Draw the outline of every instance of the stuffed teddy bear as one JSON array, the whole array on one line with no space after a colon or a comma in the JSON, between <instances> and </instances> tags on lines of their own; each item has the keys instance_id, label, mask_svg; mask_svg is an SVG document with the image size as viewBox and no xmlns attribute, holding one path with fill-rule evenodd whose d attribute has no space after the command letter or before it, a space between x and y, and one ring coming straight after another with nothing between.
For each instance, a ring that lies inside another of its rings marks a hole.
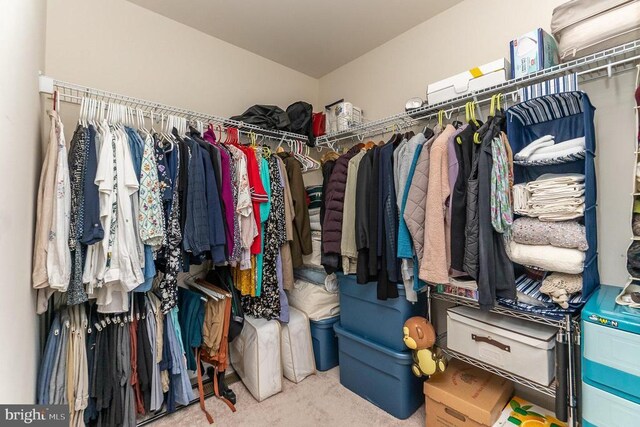
<instances>
[{"instance_id":1,"label":"stuffed teddy bear","mask_svg":"<svg viewBox=\"0 0 640 427\"><path fill-rule=\"evenodd\" d=\"M406 346L413 351L413 359L412 372L418 377L425 376L429 376L435 373L445 371L447 363L439 348L435 347L436 335L433 326L424 317L418 316L409 318L404 324L403 331L404 336L403 340Z\"/></svg>"}]
</instances>

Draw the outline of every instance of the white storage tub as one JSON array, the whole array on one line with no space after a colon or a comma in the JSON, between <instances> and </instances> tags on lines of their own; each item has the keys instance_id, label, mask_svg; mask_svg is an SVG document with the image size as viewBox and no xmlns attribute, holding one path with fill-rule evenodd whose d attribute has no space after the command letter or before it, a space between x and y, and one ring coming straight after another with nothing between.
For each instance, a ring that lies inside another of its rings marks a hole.
<instances>
[{"instance_id":1,"label":"white storage tub","mask_svg":"<svg viewBox=\"0 0 640 427\"><path fill-rule=\"evenodd\" d=\"M270 320L260 319L249 316L245 316L244 326L241 334L232 341L229 348L231 364L247 388L256 400L261 401L275 394L279 393L282 389L282 368L280 344L281 335L280 324L277 320Z\"/></svg>"},{"instance_id":2,"label":"white storage tub","mask_svg":"<svg viewBox=\"0 0 640 427\"><path fill-rule=\"evenodd\" d=\"M516 318L485 312L469 307L456 307L447 310L447 346L452 350L543 385L548 386L555 377L555 336L558 330L552 327L530 322Z\"/></svg>"}]
</instances>

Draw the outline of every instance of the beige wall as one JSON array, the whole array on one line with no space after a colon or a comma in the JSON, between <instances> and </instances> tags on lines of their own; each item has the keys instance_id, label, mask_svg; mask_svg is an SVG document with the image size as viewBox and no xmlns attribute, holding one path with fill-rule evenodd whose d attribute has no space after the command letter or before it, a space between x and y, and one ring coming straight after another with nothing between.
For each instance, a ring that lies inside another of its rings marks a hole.
<instances>
[{"instance_id":1,"label":"beige wall","mask_svg":"<svg viewBox=\"0 0 640 427\"><path fill-rule=\"evenodd\" d=\"M259 103L275 104L285 109L290 103L301 100L317 104L318 80L305 75L123 0L47 0L46 73L55 78L206 113L227 116L241 113L249 106ZM243 25L240 18L237 25Z\"/></svg>"},{"instance_id":2,"label":"beige wall","mask_svg":"<svg viewBox=\"0 0 640 427\"><path fill-rule=\"evenodd\" d=\"M320 78L320 101L322 105L343 98L362 108L366 119L376 119L402 111L406 100L412 97L425 98L427 84L502 57L509 58L509 42L513 37L539 27L549 29L552 9L566 0L520 0L516 3L508 0L465 0L338 69Z\"/></svg>"},{"instance_id":3,"label":"beige wall","mask_svg":"<svg viewBox=\"0 0 640 427\"><path fill-rule=\"evenodd\" d=\"M517 2L506 0L466 0L321 78L320 83L320 99L321 105L343 98L362 108L366 119L373 120L401 112L407 99L418 96L424 99L427 84L501 57L509 57L509 41L514 37L541 26L548 31L553 8L566 0L521 0ZM599 250L601 279L603 283L623 285L627 276L625 265L626 250L630 242L630 194L632 190L634 123L633 114L633 72L608 80L600 80L581 87L589 94L593 104L597 107L596 124L598 139Z\"/></svg>"},{"instance_id":4,"label":"beige wall","mask_svg":"<svg viewBox=\"0 0 640 427\"><path fill-rule=\"evenodd\" d=\"M2 135L2 155L0 159L0 193L2 197L0 209L0 270L3 276L0 282L0 341L2 348L0 355L0 400L3 404L14 403L34 403L37 369L39 354L37 317L35 311L34 293L31 288L31 267L36 189L41 160L40 145L40 112L38 92L38 71L42 69L44 58L45 3L41 0L3 0L0 16L0 75L0 129Z\"/></svg>"}]
</instances>

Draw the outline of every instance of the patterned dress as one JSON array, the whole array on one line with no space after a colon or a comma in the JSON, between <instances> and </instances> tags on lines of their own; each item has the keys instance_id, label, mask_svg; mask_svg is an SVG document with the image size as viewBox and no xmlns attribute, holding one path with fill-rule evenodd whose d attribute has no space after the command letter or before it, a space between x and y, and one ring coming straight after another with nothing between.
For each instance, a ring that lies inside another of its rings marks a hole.
<instances>
[{"instance_id":1,"label":"patterned dress","mask_svg":"<svg viewBox=\"0 0 640 427\"><path fill-rule=\"evenodd\" d=\"M277 260L280 249L286 240L284 194L284 188L280 182L278 165L276 157L270 157L269 162L269 169L271 196L271 206L264 232L264 251L262 281L262 291L260 297L242 296L242 303L244 311L252 316L269 320L279 317L281 308L277 270Z\"/></svg>"},{"instance_id":2,"label":"patterned dress","mask_svg":"<svg viewBox=\"0 0 640 427\"><path fill-rule=\"evenodd\" d=\"M66 297L68 305L76 305L86 302L88 298L82 280L84 261L86 254L86 246L79 243L83 233L84 209L84 183L86 172L86 164L89 152L89 129L79 125L76 129L72 138L69 156L71 194L71 206L69 244L72 260L71 277Z\"/></svg>"},{"instance_id":3,"label":"patterned dress","mask_svg":"<svg viewBox=\"0 0 640 427\"><path fill-rule=\"evenodd\" d=\"M180 154L177 149L174 154L179 157L176 162L177 168L173 185L173 194L166 232L166 237L165 256L166 262L165 273L159 285L161 301L161 310L165 315L176 305L178 296L178 274L181 268L181 249L182 235L180 227L180 209L178 193L179 181Z\"/></svg>"}]
</instances>

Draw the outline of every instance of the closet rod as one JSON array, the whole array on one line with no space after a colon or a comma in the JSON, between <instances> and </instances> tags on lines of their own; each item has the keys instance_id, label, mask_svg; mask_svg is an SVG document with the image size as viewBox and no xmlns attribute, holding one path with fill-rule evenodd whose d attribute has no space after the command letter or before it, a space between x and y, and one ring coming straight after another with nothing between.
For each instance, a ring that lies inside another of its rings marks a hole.
<instances>
[{"instance_id":1,"label":"closet rod","mask_svg":"<svg viewBox=\"0 0 640 427\"><path fill-rule=\"evenodd\" d=\"M366 138L394 131L394 127L407 128L418 126L421 121L433 119L437 117L440 111L443 111L447 119L450 120L453 114L463 110L466 104L462 104L451 107L445 110L440 110L414 116L409 113L409 117L402 117L395 122L385 124L384 126L367 129L357 134L341 136L323 143L330 145L347 139L362 141ZM518 93L518 89L510 92L500 94L504 101L506 110L508 97L515 98ZM484 98L476 101L476 105L480 105L491 102L491 98Z\"/></svg>"},{"instance_id":2,"label":"closet rod","mask_svg":"<svg viewBox=\"0 0 640 427\"><path fill-rule=\"evenodd\" d=\"M59 80L40 74L39 78L40 92L52 95L57 91L58 100L74 104L80 104L82 98L86 97L108 102L113 102L134 108L142 110L145 116L150 117L151 112L159 118L162 114L167 115L171 114L191 120L217 124L226 127L234 127L244 134L255 133L273 139L289 139L307 141L306 136L290 132L264 129L260 127L231 119L185 109L116 93Z\"/></svg>"},{"instance_id":3,"label":"closet rod","mask_svg":"<svg viewBox=\"0 0 640 427\"><path fill-rule=\"evenodd\" d=\"M427 114L427 118L431 114L454 105L462 105L466 102L476 100L480 97L486 97L499 92L517 90L533 84L539 83L549 79L563 76L573 72L586 81L591 81L604 75L589 76L605 69L611 69L616 66L628 66L639 58L638 53L640 49L640 39L631 42L564 63L521 77L509 80L505 82L473 93L465 94L447 101L431 105L425 105L409 112L403 112L370 122L358 125L350 129L325 135L317 138L317 145L331 146L331 143L353 138L360 134L366 133L371 129L376 129L410 119L412 115ZM616 74L634 67L614 72Z\"/></svg>"}]
</instances>

